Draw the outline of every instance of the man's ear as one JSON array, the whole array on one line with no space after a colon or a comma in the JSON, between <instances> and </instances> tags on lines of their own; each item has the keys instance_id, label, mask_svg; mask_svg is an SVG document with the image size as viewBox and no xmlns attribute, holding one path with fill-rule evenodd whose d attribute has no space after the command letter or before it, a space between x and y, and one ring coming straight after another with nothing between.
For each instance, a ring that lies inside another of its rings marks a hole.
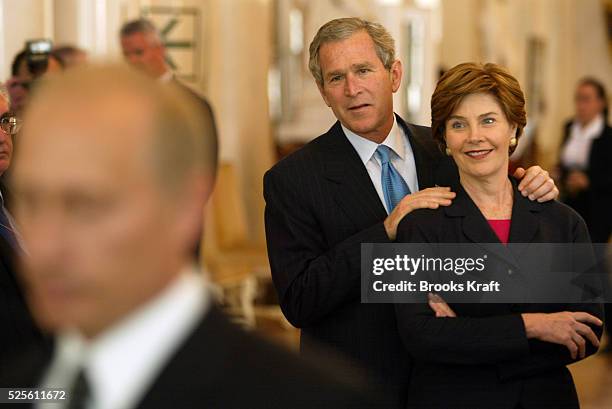
<instances>
[{"instance_id":1,"label":"man's ear","mask_svg":"<svg viewBox=\"0 0 612 409\"><path fill-rule=\"evenodd\" d=\"M324 101L328 107L331 107L330 103L329 103L325 93L324 86L323 84L316 81L317 86L320 93Z\"/></svg>"},{"instance_id":2,"label":"man's ear","mask_svg":"<svg viewBox=\"0 0 612 409\"><path fill-rule=\"evenodd\" d=\"M204 210L212 188L212 180L199 174L195 174L188 177L182 190L174 197L175 201L174 205L176 213L173 229L178 238L185 241L182 245L188 248L198 241L201 238L204 214Z\"/></svg>"},{"instance_id":3,"label":"man's ear","mask_svg":"<svg viewBox=\"0 0 612 409\"><path fill-rule=\"evenodd\" d=\"M399 88L401 84L403 69L401 62L402 61L396 60L395 60L392 65L390 69L391 82L392 86L392 91L395 93Z\"/></svg>"}]
</instances>

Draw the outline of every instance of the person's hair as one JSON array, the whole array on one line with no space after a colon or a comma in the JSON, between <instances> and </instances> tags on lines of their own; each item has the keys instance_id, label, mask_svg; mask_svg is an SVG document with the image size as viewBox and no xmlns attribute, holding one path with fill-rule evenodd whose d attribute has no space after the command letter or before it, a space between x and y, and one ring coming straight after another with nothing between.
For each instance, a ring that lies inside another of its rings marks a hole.
<instances>
[{"instance_id":1,"label":"person's hair","mask_svg":"<svg viewBox=\"0 0 612 409\"><path fill-rule=\"evenodd\" d=\"M51 53L59 62L63 68L71 67L77 64L77 61L80 56L86 56L87 54L84 50L72 45L62 45L54 48Z\"/></svg>"},{"instance_id":2,"label":"person's hair","mask_svg":"<svg viewBox=\"0 0 612 409\"><path fill-rule=\"evenodd\" d=\"M584 86L590 86L594 88L599 99L600 99L604 102L604 106L603 113L605 122L608 123L609 108L609 104L605 86L598 80L592 77L585 77L580 80L577 87Z\"/></svg>"},{"instance_id":3,"label":"person's hair","mask_svg":"<svg viewBox=\"0 0 612 409\"><path fill-rule=\"evenodd\" d=\"M27 54L27 50L22 50L15 56L12 62L11 67L11 75L13 76L17 76L19 72L19 69L22 63L26 60Z\"/></svg>"},{"instance_id":4,"label":"person's hair","mask_svg":"<svg viewBox=\"0 0 612 409\"><path fill-rule=\"evenodd\" d=\"M17 54L14 58L11 65L11 75L14 77L19 74L19 70L22 64L26 62L26 70L30 71L28 65L27 67L27 62L28 50L24 49ZM49 59L55 59L59 64L64 69L64 64L59 56L52 52L49 55Z\"/></svg>"},{"instance_id":5,"label":"person's hair","mask_svg":"<svg viewBox=\"0 0 612 409\"><path fill-rule=\"evenodd\" d=\"M133 68L123 64L103 65L92 64L76 66L60 75L51 77L40 84L29 104L27 114L38 109L49 110L57 101L72 100L76 98L97 101L109 96L134 96L151 107L153 122L150 128L153 132L149 154L152 158L153 173L163 189L172 193L183 186L189 174L201 174L209 178L214 174L214 170L216 153L212 144L213 138L205 134L208 127L192 97L177 87L160 83Z\"/></svg>"},{"instance_id":6,"label":"person's hair","mask_svg":"<svg viewBox=\"0 0 612 409\"><path fill-rule=\"evenodd\" d=\"M309 70L319 85L323 85L323 76L319 60L319 55L320 47L326 43L343 40L348 38L359 31L366 31L371 38L374 44L376 52L380 60L386 69L390 70L395 60L395 48L394 39L381 24L364 20L356 17L350 18L340 18L329 21L320 28L309 46Z\"/></svg>"},{"instance_id":7,"label":"person's hair","mask_svg":"<svg viewBox=\"0 0 612 409\"><path fill-rule=\"evenodd\" d=\"M1 83L0 84L0 99L5 101L7 105L8 110L10 111L11 107L11 104L10 95L5 85Z\"/></svg>"},{"instance_id":8,"label":"person's hair","mask_svg":"<svg viewBox=\"0 0 612 409\"><path fill-rule=\"evenodd\" d=\"M120 30L120 38L126 37L137 33L152 34L155 41L161 43L162 42L160 32L153 23L149 20L144 18L133 20L124 23Z\"/></svg>"},{"instance_id":9,"label":"person's hair","mask_svg":"<svg viewBox=\"0 0 612 409\"><path fill-rule=\"evenodd\" d=\"M517 79L504 68L494 63L481 64L473 63L462 63L448 70L439 80L431 99L431 125L432 135L442 149L446 147L445 136L446 122L466 96L477 93L483 93L491 95L496 99L509 123L517 127L515 136L518 140L521 136L526 123L525 98ZM517 147L510 147L510 154Z\"/></svg>"}]
</instances>

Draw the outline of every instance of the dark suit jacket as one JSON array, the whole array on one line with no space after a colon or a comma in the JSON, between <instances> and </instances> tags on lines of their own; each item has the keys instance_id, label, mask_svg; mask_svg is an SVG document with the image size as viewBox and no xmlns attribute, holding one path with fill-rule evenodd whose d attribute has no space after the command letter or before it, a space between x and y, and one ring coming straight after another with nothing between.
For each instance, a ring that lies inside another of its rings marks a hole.
<instances>
[{"instance_id":1,"label":"dark suit jacket","mask_svg":"<svg viewBox=\"0 0 612 409\"><path fill-rule=\"evenodd\" d=\"M24 349L32 347L43 348L48 348L48 343L34 321L24 298L21 284L17 278L14 266L15 262L15 253L13 248L0 236L0 327L2 331L0 338L0 371L7 360Z\"/></svg>"},{"instance_id":2,"label":"dark suit jacket","mask_svg":"<svg viewBox=\"0 0 612 409\"><path fill-rule=\"evenodd\" d=\"M336 123L330 130L275 165L264 177L265 217L268 252L273 279L284 314L293 325L302 329L301 350L305 355L312 354L316 359L316 345L320 343L332 347L368 370L373 381L385 387L388 407L402 406L405 402L410 369L410 360L402 345L397 329L393 304L360 304L360 271L361 243L389 243L383 223L387 214L363 163L343 132L340 123ZM433 186L433 180L456 180L456 172L451 161L443 156L431 137L429 128L408 124L397 116L399 124L407 134L414 153L420 189Z\"/></svg>"},{"instance_id":3,"label":"dark suit jacket","mask_svg":"<svg viewBox=\"0 0 612 409\"><path fill-rule=\"evenodd\" d=\"M161 371L136 407L138 409L181 408L215 408L232 409L255 408L267 409L360 408L367 409L381 407L362 390L357 390L355 385L337 379L329 369L306 364L297 357L279 347L248 334L229 322L219 310L213 307ZM30 354L17 363L12 371L0 373L0 384L16 387L37 386L50 359L50 355Z\"/></svg>"},{"instance_id":4,"label":"dark suit jacket","mask_svg":"<svg viewBox=\"0 0 612 409\"><path fill-rule=\"evenodd\" d=\"M593 140L589 154L586 172L590 181L590 185L588 189L573 196L564 195L564 201L578 212L585 220L594 243L606 243L612 233L612 213L610 209L612 205L612 127L606 125L600 136ZM565 146L570 135L570 130L573 122L569 121L566 125L561 150ZM561 165L561 186L565 186L565 179L571 170Z\"/></svg>"},{"instance_id":5,"label":"dark suit jacket","mask_svg":"<svg viewBox=\"0 0 612 409\"><path fill-rule=\"evenodd\" d=\"M49 348L48 342L35 324L25 300L22 285L17 275L16 268L16 252L4 238L0 237L0 327L2 331L0 338L0 371L6 361L25 348L36 347L43 349ZM5 199L10 196L4 186L0 183Z\"/></svg>"},{"instance_id":6,"label":"dark suit jacket","mask_svg":"<svg viewBox=\"0 0 612 409\"><path fill-rule=\"evenodd\" d=\"M457 314L457 318L436 318L427 304L397 304L396 308L399 330L407 350L415 359L409 394L409 406L426 408L513 409L520 404L522 408L579 408L573 380L565 365L573 362L566 347L527 338L520 313L530 312L586 311L602 319L602 304L454 304L450 306ZM406 216L399 224L397 241L415 243L499 243L499 240L477 207L460 185L456 190L457 196L451 206L433 210L417 210ZM590 239L584 222L573 210L556 201L543 203L531 202L520 194L515 186L509 243L589 243ZM527 261L508 250L507 254L502 254L498 267L514 275L533 270L525 266ZM593 354L597 349L587 342L587 355ZM601 338L601 327L593 328Z\"/></svg>"}]
</instances>

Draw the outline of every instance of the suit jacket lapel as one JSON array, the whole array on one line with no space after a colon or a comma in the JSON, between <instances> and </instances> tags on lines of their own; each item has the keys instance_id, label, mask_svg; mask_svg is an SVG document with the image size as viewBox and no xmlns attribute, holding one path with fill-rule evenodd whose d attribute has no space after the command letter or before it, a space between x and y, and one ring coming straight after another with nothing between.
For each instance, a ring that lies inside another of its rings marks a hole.
<instances>
[{"instance_id":1,"label":"suit jacket lapel","mask_svg":"<svg viewBox=\"0 0 612 409\"><path fill-rule=\"evenodd\" d=\"M325 177L331 182L335 184L335 199L338 204L360 230L368 227L385 219L387 215L385 208L379 196L363 163L355 150L344 134L338 121L329 131L323 149L325 168Z\"/></svg>"},{"instance_id":2,"label":"suit jacket lapel","mask_svg":"<svg viewBox=\"0 0 612 409\"><path fill-rule=\"evenodd\" d=\"M447 215L453 217L463 217L461 224L463 233L469 240L508 263L516 267L520 266L513 254L504 246L500 245L501 243L499 239L490 226L484 216L460 184L454 190L458 194L453 202L452 206L444 208ZM511 227L515 222L513 214Z\"/></svg>"},{"instance_id":3,"label":"suit jacket lapel","mask_svg":"<svg viewBox=\"0 0 612 409\"><path fill-rule=\"evenodd\" d=\"M398 124L402 127L409 140L414 156L417 174L417 178L419 183L419 190L434 186L434 175L433 170L434 166L437 162L435 152L431 152L431 141L424 138L431 139L431 135L423 135L423 133L418 131L413 125L405 122L400 117L396 115Z\"/></svg>"},{"instance_id":4,"label":"suit jacket lapel","mask_svg":"<svg viewBox=\"0 0 612 409\"><path fill-rule=\"evenodd\" d=\"M192 390L195 384L201 389L201 393L209 398L214 392L215 385L229 377L227 371L233 367L228 363L232 361L232 347L236 345L242 345L243 337L237 330L233 329L221 311L215 306L211 306L193 330L156 375L153 382L136 407L137 409L160 408L159 402L168 401L168 396L177 393L177 401L182 402L193 397L180 393L186 390ZM197 372L197 379L187 375ZM204 366L208 370L203 370Z\"/></svg>"},{"instance_id":5,"label":"suit jacket lapel","mask_svg":"<svg viewBox=\"0 0 612 409\"><path fill-rule=\"evenodd\" d=\"M338 121L328 132L326 140L322 147L325 155L325 174L328 180L337 184L336 200L339 205L361 230L385 219L387 215L384 205L381 201L368 173L359 156L344 134ZM398 124L402 127L409 140L414 155L418 181L420 189L434 186L435 177L433 169L438 163L440 156L436 146L431 140L431 135L427 132L419 131L414 125L407 123L396 114Z\"/></svg>"},{"instance_id":6,"label":"suit jacket lapel","mask_svg":"<svg viewBox=\"0 0 612 409\"><path fill-rule=\"evenodd\" d=\"M525 197L523 197L518 189L516 181L512 180L514 191L514 199L512 213L512 219L509 237L509 243L512 243L509 248L518 260L533 240L539 229L539 219L533 214L541 211L543 204L536 201L532 201Z\"/></svg>"}]
</instances>

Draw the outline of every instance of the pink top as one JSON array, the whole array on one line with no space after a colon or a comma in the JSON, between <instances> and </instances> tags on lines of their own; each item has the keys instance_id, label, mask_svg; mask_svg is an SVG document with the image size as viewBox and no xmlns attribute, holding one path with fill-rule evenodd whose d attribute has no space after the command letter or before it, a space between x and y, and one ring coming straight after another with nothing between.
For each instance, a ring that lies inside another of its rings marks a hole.
<instances>
[{"instance_id":1,"label":"pink top","mask_svg":"<svg viewBox=\"0 0 612 409\"><path fill-rule=\"evenodd\" d=\"M488 222L491 227L499 239L504 245L508 243L511 221L510 219L501 219L499 220L489 219Z\"/></svg>"}]
</instances>

